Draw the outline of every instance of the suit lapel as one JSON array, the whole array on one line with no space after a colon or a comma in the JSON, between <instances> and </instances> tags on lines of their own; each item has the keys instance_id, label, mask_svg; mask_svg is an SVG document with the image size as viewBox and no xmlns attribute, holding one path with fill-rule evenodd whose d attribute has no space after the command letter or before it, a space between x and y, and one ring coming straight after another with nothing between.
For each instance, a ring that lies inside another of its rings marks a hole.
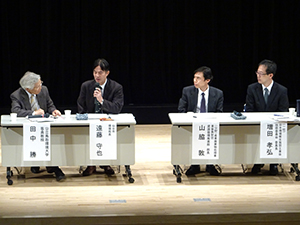
<instances>
[{"instance_id":1,"label":"suit lapel","mask_svg":"<svg viewBox=\"0 0 300 225\"><path fill-rule=\"evenodd\" d=\"M216 111L211 109L213 105L214 105L212 101L215 100L215 96L216 94L210 86L209 90L208 103L208 107L207 112L212 112Z\"/></svg>"},{"instance_id":2,"label":"suit lapel","mask_svg":"<svg viewBox=\"0 0 300 225\"><path fill-rule=\"evenodd\" d=\"M31 107L29 99L27 92L23 89L21 91L21 99L24 104L26 110L31 110Z\"/></svg>"},{"instance_id":3,"label":"suit lapel","mask_svg":"<svg viewBox=\"0 0 300 225\"><path fill-rule=\"evenodd\" d=\"M276 83L274 82L270 93L268 99L268 104L266 105L270 106L268 105L272 105L272 103L275 98L276 94L278 91L278 87Z\"/></svg>"},{"instance_id":4,"label":"suit lapel","mask_svg":"<svg viewBox=\"0 0 300 225\"><path fill-rule=\"evenodd\" d=\"M257 84L255 92L255 94L256 92L258 96L257 97L259 100L260 105L261 103L262 109L259 110L261 111L265 111L266 107L266 105L263 94L262 89L262 85L258 83Z\"/></svg>"},{"instance_id":5,"label":"suit lapel","mask_svg":"<svg viewBox=\"0 0 300 225\"><path fill-rule=\"evenodd\" d=\"M95 89L95 85L96 83L94 79L93 82L91 82L90 86L87 88L89 88L89 92L93 98L93 94Z\"/></svg>"},{"instance_id":6,"label":"suit lapel","mask_svg":"<svg viewBox=\"0 0 300 225\"><path fill-rule=\"evenodd\" d=\"M190 93L191 97L190 95L191 100L190 102L192 103L192 107L191 107L194 113L195 111L196 113L196 109L198 101L198 89L194 87L191 91Z\"/></svg>"},{"instance_id":7,"label":"suit lapel","mask_svg":"<svg viewBox=\"0 0 300 225\"><path fill-rule=\"evenodd\" d=\"M108 96L110 92L111 94L110 87L110 81L107 77L107 81L105 85L105 88L103 97L104 99L108 99Z\"/></svg>"},{"instance_id":8,"label":"suit lapel","mask_svg":"<svg viewBox=\"0 0 300 225\"><path fill-rule=\"evenodd\" d=\"M44 99L45 99L43 93L43 88L40 93L36 95L37 101L39 105L40 108L44 110L45 110L45 114L46 112L46 108L47 108L45 104L43 103L45 102Z\"/></svg>"}]
</instances>

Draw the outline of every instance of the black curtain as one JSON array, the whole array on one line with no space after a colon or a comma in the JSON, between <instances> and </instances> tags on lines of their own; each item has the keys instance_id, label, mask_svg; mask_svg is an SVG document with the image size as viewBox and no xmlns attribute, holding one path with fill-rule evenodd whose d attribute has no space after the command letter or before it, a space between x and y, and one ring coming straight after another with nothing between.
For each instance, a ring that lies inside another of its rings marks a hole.
<instances>
[{"instance_id":1,"label":"black curtain","mask_svg":"<svg viewBox=\"0 0 300 225\"><path fill-rule=\"evenodd\" d=\"M126 106L177 105L183 87L193 83L193 71L204 64L212 68L214 78L211 85L223 90L225 99L224 106L229 111L234 109L241 110L245 99L247 86L256 81L255 71L259 62L265 58L273 60L278 64L278 71L273 79L288 88L290 105L295 106L296 99L300 97L298 90L299 76L299 21L300 1L232 0L118 0L35 0L29 1L1 0L0 4L1 48L1 113L10 113L10 94L19 87L18 81L27 70L40 74L56 106L61 110L68 107L76 110L76 102L82 81L93 79L92 64L96 58L106 58L111 66L110 77L123 85Z\"/></svg>"}]
</instances>

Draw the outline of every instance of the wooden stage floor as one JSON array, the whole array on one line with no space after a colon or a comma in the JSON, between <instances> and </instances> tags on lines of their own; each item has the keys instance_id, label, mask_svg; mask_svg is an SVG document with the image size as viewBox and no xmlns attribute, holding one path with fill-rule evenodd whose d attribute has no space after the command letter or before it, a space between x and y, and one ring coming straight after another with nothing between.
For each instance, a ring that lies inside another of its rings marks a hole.
<instances>
[{"instance_id":1,"label":"wooden stage floor","mask_svg":"<svg viewBox=\"0 0 300 225\"><path fill-rule=\"evenodd\" d=\"M215 177L203 172L193 177L182 176L182 183L176 183L176 177L172 174L171 155L171 125L136 125L136 164L131 166L134 182L130 184L123 174L125 169L121 166L121 172L109 177L103 174L99 166L96 173L88 177L82 177L78 171L79 167L61 167L68 178L63 182L56 182L52 175L45 172L37 175L29 172L18 176L14 169L13 186L8 186L6 180L6 168L0 166L0 224L16 224L29 225L62 224L66 225L89 224L132 224L136 225L149 224L209 224L213 225L228 224L279 224L300 225L300 182L295 182L295 175L289 172L290 168L288 164L283 165L284 171L277 176L267 176L268 167L264 168L263 174L253 175L249 172L244 174L240 165L221 165L223 172L221 176ZM201 164L201 169L204 170L205 166ZM253 165L248 165L249 170Z\"/></svg>"}]
</instances>

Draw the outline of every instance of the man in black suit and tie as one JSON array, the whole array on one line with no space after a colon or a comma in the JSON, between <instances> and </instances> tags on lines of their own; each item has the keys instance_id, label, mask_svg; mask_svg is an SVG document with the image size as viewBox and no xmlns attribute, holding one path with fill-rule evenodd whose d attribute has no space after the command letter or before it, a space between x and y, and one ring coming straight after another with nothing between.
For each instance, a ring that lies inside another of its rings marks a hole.
<instances>
[{"instance_id":1,"label":"man in black suit and tie","mask_svg":"<svg viewBox=\"0 0 300 225\"><path fill-rule=\"evenodd\" d=\"M57 110L49 94L47 87L42 85L42 83L40 75L28 71L24 75L20 80L21 87L12 93L10 96L12 102L11 105L11 112L16 113L18 117L25 117L29 115L43 115L46 113L52 114L54 116L60 116L61 114L59 110ZM46 167L48 173L55 173L57 182L62 180L66 178L64 174L59 167ZM40 173L40 167L31 167L31 171L34 173Z\"/></svg>"},{"instance_id":2,"label":"man in black suit and tie","mask_svg":"<svg viewBox=\"0 0 300 225\"><path fill-rule=\"evenodd\" d=\"M264 60L258 64L258 68L256 72L258 82L252 84L248 86L246 100L246 112L287 112L289 107L289 102L288 97L287 88L273 81L273 77L276 73L277 67L276 63L270 60ZM277 175L278 171L277 164L270 164L270 175ZM261 171L261 168L265 165L261 164L255 164L252 169L252 173L256 174Z\"/></svg>"},{"instance_id":3,"label":"man in black suit and tie","mask_svg":"<svg viewBox=\"0 0 300 225\"><path fill-rule=\"evenodd\" d=\"M93 71L94 79L92 80L85 81L81 86L80 94L77 101L78 109L78 113L120 113L124 104L123 86L116 82L106 77L110 74L109 63L104 59L98 59L94 61ZM96 166L88 166L84 172L83 171L83 176L88 176L96 171ZM106 174L110 175L114 174L114 170L109 166L101 166Z\"/></svg>"},{"instance_id":4,"label":"man in black suit and tie","mask_svg":"<svg viewBox=\"0 0 300 225\"><path fill-rule=\"evenodd\" d=\"M205 66L203 66L194 71L194 85L188 86L183 88L182 95L179 101L178 111L182 113L191 112L197 113L214 112L223 112L223 100L224 102L223 92L215 87L209 86L209 82L213 79L213 77L211 69ZM192 175L200 173L200 165L191 165L189 169L186 171L186 175ZM206 171L213 175L220 175L219 171L216 169L214 165L206 165Z\"/></svg>"}]
</instances>

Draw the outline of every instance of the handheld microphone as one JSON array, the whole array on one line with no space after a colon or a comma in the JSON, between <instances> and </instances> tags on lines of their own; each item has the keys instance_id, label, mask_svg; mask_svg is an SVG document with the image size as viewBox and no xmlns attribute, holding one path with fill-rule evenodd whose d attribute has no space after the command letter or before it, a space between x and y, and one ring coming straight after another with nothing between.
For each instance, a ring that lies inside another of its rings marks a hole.
<instances>
[{"instance_id":1,"label":"handheld microphone","mask_svg":"<svg viewBox=\"0 0 300 225\"><path fill-rule=\"evenodd\" d=\"M94 85L94 90L101 89L101 88L100 84L96 82ZM94 98L94 104L98 104L96 103L98 102L95 96Z\"/></svg>"},{"instance_id":2,"label":"handheld microphone","mask_svg":"<svg viewBox=\"0 0 300 225\"><path fill-rule=\"evenodd\" d=\"M99 110L102 114L103 112L102 106L101 106L99 101L98 101L96 97L94 99L95 109L95 113L96 111L98 114ZM102 92L102 88L99 83L96 82L94 86L96 91L98 89L100 89Z\"/></svg>"},{"instance_id":3,"label":"handheld microphone","mask_svg":"<svg viewBox=\"0 0 300 225\"><path fill-rule=\"evenodd\" d=\"M97 81L94 86L96 91L97 88L101 89L101 87L99 83Z\"/></svg>"}]
</instances>

